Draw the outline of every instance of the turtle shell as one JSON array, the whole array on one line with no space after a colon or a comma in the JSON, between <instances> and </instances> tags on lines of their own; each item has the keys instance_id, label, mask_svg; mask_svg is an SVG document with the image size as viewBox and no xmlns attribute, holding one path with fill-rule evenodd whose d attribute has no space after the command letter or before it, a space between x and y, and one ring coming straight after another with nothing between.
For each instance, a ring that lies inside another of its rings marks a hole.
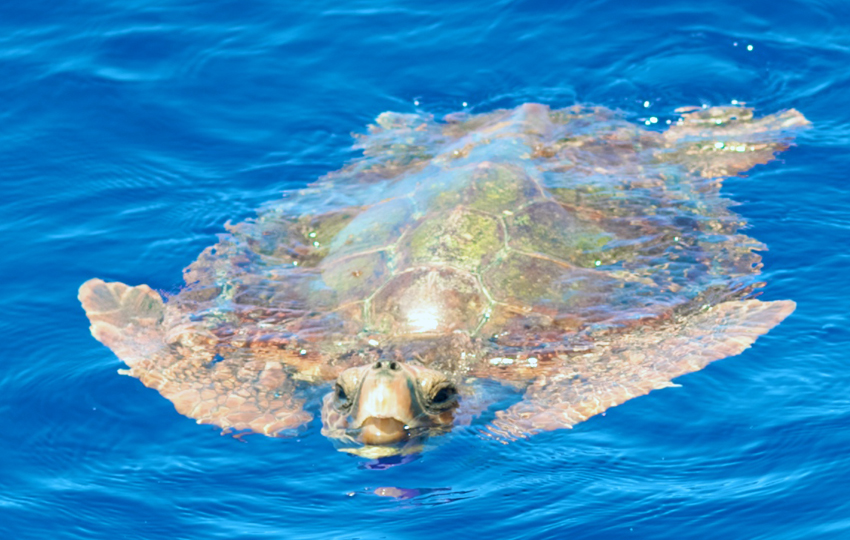
<instances>
[{"instance_id":1,"label":"turtle shell","mask_svg":"<svg viewBox=\"0 0 850 540\"><path fill-rule=\"evenodd\" d=\"M730 175L768 161L788 144L782 127L805 120L794 110L756 120L745 107L691 111L665 133L643 130L609 109L581 107L553 110L543 105L529 104L510 110L477 115L451 115L441 123L426 115L383 113L357 143L365 157L260 210L256 218L236 224L186 270L187 287L172 301L192 324L218 334L240 333L250 340L274 331L299 351L315 352L328 362L343 362L367 343L398 344L421 338L462 334L494 356L508 352L571 348L590 330L620 329L700 302L712 304L746 295L757 283L761 244L738 232L743 223L720 194L717 170Z\"/></svg>"}]
</instances>

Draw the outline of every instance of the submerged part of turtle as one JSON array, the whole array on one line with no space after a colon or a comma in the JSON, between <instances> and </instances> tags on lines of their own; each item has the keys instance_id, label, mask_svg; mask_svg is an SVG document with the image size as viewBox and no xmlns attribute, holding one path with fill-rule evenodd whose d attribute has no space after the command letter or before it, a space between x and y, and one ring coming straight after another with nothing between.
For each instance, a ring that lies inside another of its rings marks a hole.
<instances>
[{"instance_id":1,"label":"submerged part of turtle","mask_svg":"<svg viewBox=\"0 0 850 540\"><path fill-rule=\"evenodd\" d=\"M230 430L280 435L310 422L313 414L304 408L307 385L333 385L322 406L323 432L345 449L377 456L417 448L425 437L464 423L505 395L493 386L524 392L520 402L496 414L484 431L505 440L575 424L631 398L670 385L670 380L721 358L740 353L794 310L792 301L763 302L752 298L758 283L761 244L739 232L744 223L720 194L721 179L770 161L808 121L794 109L756 119L744 106L689 109L663 133L642 129L607 108L578 106L559 110L528 103L517 108L476 115L452 114L440 122L424 115L383 113L357 142L365 157L261 209L255 219L234 225L185 270L186 288L165 299L148 287L89 280L79 294L94 335L130 367L126 371L173 402L181 414Z\"/></svg>"}]
</instances>

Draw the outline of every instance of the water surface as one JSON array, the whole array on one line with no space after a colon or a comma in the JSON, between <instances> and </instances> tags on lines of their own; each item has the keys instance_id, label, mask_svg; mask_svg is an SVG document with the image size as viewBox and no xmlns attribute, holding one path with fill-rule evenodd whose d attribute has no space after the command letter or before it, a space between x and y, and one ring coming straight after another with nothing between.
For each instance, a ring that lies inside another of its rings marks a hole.
<instances>
[{"instance_id":1,"label":"water surface","mask_svg":"<svg viewBox=\"0 0 850 540\"><path fill-rule=\"evenodd\" d=\"M601 0L560 5L543 2L236 2L147 2L5 3L0 6L0 231L6 247L0 263L1 399L5 436L0 447L0 528L3 537L91 539L330 538L431 538L442 536L505 538L850 538L850 430L848 301L850 202L845 176L850 167L850 7L843 1L643 2L639 8ZM240 221L285 189L299 187L355 157L350 138L383 111L480 112L536 100L557 107L589 102L621 109L633 120L672 118L679 105L722 105L736 99L767 113L795 106L814 123L779 160L724 183L724 194L741 203L736 209L750 224L747 234L767 244L764 299L795 299L796 313L744 354L677 380L683 387L651 393L576 427L505 446L483 442L467 429L443 438L435 450L401 466L383 467L335 451L314 426L298 439L230 438L177 414L171 404L133 379L115 374L121 363L90 336L75 294L83 280L96 276L174 292L181 284L181 270L232 221Z\"/></svg>"}]
</instances>

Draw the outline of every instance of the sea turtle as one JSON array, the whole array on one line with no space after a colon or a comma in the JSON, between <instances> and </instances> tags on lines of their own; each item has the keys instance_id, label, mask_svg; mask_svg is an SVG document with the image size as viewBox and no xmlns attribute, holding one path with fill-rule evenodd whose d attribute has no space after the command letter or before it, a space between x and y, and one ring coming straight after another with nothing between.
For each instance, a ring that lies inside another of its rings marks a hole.
<instances>
[{"instance_id":1,"label":"sea turtle","mask_svg":"<svg viewBox=\"0 0 850 540\"><path fill-rule=\"evenodd\" d=\"M671 384L670 380L742 351L795 310L793 301L757 301L761 244L739 232L744 223L720 193L721 179L770 161L808 121L794 109L757 118L744 106L686 108L661 132L655 117L638 126L605 107L579 105L557 110L534 103L481 114L454 113L439 121L428 115L383 113L357 141L364 157L259 210L256 218L232 225L184 271L186 286L177 294L159 294L150 288L94 279L83 284L78 295L90 321L92 334L130 367L125 371L173 402L179 413L230 431L281 435L300 428L312 420L309 387L329 387L321 407L322 431L342 449L371 456L409 451L430 435L443 433L514 394L516 400L479 431L502 441L571 426L624 401Z\"/></svg>"}]
</instances>

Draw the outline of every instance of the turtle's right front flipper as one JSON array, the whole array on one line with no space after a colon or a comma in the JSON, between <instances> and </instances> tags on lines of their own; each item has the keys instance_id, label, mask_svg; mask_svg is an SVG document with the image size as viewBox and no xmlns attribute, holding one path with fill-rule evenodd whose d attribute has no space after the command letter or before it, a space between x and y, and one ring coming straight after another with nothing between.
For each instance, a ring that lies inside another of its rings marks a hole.
<instances>
[{"instance_id":1,"label":"turtle's right front flipper","mask_svg":"<svg viewBox=\"0 0 850 540\"><path fill-rule=\"evenodd\" d=\"M588 354L572 359L571 363L539 377L529 386L522 401L503 411L497 411L497 417L488 428L490 433L504 440L521 438L540 432L570 427L623 402L656 389L673 386L672 379L701 369L713 361L739 354L793 312L796 304L788 300L767 302L751 300L725 302L671 324L624 335Z\"/></svg>"},{"instance_id":2,"label":"turtle's right front flipper","mask_svg":"<svg viewBox=\"0 0 850 540\"><path fill-rule=\"evenodd\" d=\"M294 383L278 361L253 359L250 351L236 351L226 359L218 350L214 336L197 335L197 339L180 341L168 336L166 325L167 309L160 295L145 285L130 287L122 283L109 283L93 278L82 285L78 296L90 321L92 335L113 351L130 369L123 372L139 379L147 386L155 389L172 402L179 413L195 419L201 424L213 424L228 430L248 430L269 435L298 427L311 419L311 415L302 409L303 401L293 396ZM189 326L183 333L192 332ZM190 346L182 341L192 341Z\"/></svg>"}]
</instances>

